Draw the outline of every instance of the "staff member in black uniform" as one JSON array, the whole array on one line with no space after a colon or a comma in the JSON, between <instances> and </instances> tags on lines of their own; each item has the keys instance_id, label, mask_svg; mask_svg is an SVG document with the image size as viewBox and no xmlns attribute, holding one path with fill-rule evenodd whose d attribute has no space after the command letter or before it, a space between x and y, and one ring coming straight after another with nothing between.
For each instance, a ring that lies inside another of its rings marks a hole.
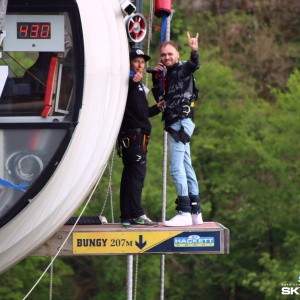
<instances>
[{"instance_id":1,"label":"staff member in black uniform","mask_svg":"<svg viewBox=\"0 0 300 300\"><path fill-rule=\"evenodd\" d=\"M120 147L120 154L124 166L122 174L120 189L120 197L121 223L126 226L130 225L141 225L156 226L159 224L150 220L145 214L141 204L141 197L144 184L144 180L146 173L146 157L148 140L151 133L151 124L148 118L153 116L159 114L163 106L163 101L159 102L149 108L146 96L147 88L142 84L143 72L146 63L150 58L147 54L146 56L141 49L134 49L130 51L130 69L129 86L126 105L124 115L119 134L118 140Z\"/></svg>"}]
</instances>

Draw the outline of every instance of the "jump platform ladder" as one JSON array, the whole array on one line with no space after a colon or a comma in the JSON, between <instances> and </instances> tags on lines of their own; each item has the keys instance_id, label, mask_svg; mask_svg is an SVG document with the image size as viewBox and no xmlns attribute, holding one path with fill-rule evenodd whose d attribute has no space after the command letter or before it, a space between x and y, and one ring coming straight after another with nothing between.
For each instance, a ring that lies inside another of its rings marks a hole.
<instances>
[{"instance_id":1,"label":"jump platform ladder","mask_svg":"<svg viewBox=\"0 0 300 300\"><path fill-rule=\"evenodd\" d=\"M58 255L61 256L86 255L118 255L143 254L228 254L229 250L230 230L217 222L204 222L203 224L190 226L178 227L166 227L161 223L156 227L141 226L141 225L126 228L119 223L110 223L98 225L77 225ZM55 256L72 229L72 225L64 225L59 231L50 238L47 242L30 254L30 256Z\"/></svg>"}]
</instances>

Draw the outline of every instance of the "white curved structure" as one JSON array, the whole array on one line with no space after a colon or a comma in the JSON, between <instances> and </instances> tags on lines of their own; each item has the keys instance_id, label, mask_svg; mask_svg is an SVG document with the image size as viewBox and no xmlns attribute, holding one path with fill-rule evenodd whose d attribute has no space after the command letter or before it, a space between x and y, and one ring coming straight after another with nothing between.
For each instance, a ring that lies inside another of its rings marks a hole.
<instances>
[{"instance_id":1,"label":"white curved structure","mask_svg":"<svg viewBox=\"0 0 300 300\"><path fill-rule=\"evenodd\" d=\"M81 110L78 124L68 148L54 174L50 179L47 184L24 210L8 223L0 229L0 272L3 272L25 257L51 237L73 214L80 205L84 201L99 177L104 171L106 163L113 148L122 119L125 106L128 85L127 81L129 68L128 51L128 44L122 15L120 7L119 0L99 0L95 1L77 0L83 28L85 59L83 104Z\"/></svg>"}]
</instances>

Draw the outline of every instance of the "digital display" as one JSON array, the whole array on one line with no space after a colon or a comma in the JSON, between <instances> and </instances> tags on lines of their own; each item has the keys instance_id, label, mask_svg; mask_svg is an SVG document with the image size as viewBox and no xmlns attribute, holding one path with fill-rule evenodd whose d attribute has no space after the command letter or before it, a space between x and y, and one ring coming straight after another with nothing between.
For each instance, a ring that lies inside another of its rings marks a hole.
<instances>
[{"instance_id":1,"label":"digital display","mask_svg":"<svg viewBox=\"0 0 300 300\"><path fill-rule=\"evenodd\" d=\"M61 52L65 51L65 15L49 15L43 14L39 15L35 14L34 15L24 14L26 15L7 14L5 18L4 29L6 31L6 35L3 41L3 47L4 51L27 51L50 52Z\"/></svg>"},{"instance_id":2,"label":"digital display","mask_svg":"<svg viewBox=\"0 0 300 300\"><path fill-rule=\"evenodd\" d=\"M17 22L17 39L51 39L51 23L49 22Z\"/></svg>"}]
</instances>

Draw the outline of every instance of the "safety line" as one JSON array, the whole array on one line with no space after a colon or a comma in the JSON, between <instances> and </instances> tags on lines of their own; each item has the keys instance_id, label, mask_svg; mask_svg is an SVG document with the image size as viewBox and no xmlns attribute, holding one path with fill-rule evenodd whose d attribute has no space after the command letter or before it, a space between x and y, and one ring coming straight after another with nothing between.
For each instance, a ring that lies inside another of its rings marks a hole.
<instances>
[{"instance_id":1,"label":"safety line","mask_svg":"<svg viewBox=\"0 0 300 300\"><path fill-rule=\"evenodd\" d=\"M24 300L28 297L37 285L41 280L48 270L52 265L66 243L68 239L74 230L77 224L90 201L100 181L101 177L100 175L89 197L80 214L74 224L69 233L65 239L61 246L55 255L51 260L50 264L47 266L45 270L37 281L33 286L29 292L27 293L23 299Z\"/></svg>"},{"instance_id":2,"label":"safety line","mask_svg":"<svg viewBox=\"0 0 300 300\"><path fill-rule=\"evenodd\" d=\"M32 73L25 68L13 57L7 52L5 52L9 57L10 58L19 66L35 79L41 84L45 87L46 87L46 84L43 82L37 77ZM10 70L16 77L20 78L21 77L17 75L6 62L2 57L2 61L8 66ZM3 47L0 46L0 48L3 52Z\"/></svg>"},{"instance_id":3,"label":"safety line","mask_svg":"<svg viewBox=\"0 0 300 300\"><path fill-rule=\"evenodd\" d=\"M166 196L167 174L167 133L164 129L163 140L163 148L162 177L162 220L164 223L166 216ZM163 13L161 17L162 18L161 31L161 43L165 41L169 41L170 39L170 22L171 18L169 15L168 18L166 13ZM160 281L161 285L160 290L160 300L164 300L164 293L165 271L165 255L163 254L161 255L160 270ZM160 85L161 91L163 88L163 77L161 73L161 80Z\"/></svg>"},{"instance_id":4,"label":"safety line","mask_svg":"<svg viewBox=\"0 0 300 300\"><path fill-rule=\"evenodd\" d=\"M105 208L108 196L109 193L110 195L110 199L111 211L112 223L114 223L113 203L112 198L112 191L111 187L112 177L112 173L114 161L114 155L116 146L114 144L114 147L112 151L111 158L111 163L108 162L109 177L108 184L106 192L106 196L103 204L102 209L100 213L100 215L101 217L103 213Z\"/></svg>"},{"instance_id":5,"label":"safety line","mask_svg":"<svg viewBox=\"0 0 300 300\"><path fill-rule=\"evenodd\" d=\"M138 255L135 255L136 259L135 274L134 290L134 300L136 300L137 290L138 275L138 271L139 259Z\"/></svg>"},{"instance_id":6,"label":"safety line","mask_svg":"<svg viewBox=\"0 0 300 300\"><path fill-rule=\"evenodd\" d=\"M50 271L50 285L49 290L50 288L49 295L49 300L52 300L53 290L53 269L54 267L52 263ZM52 256L51 259L53 258Z\"/></svg>"},{"instance_id":7,"label":"safety line","mask_svg":"<svg viewBox=\"0 0 300 300\"><path fill-rule=\"evenodd\" d=\"M133 255L128 255L127 258L127 280L126 284L127 288L127 293L126 298L127 300L131 300L132 298L132 282L133 264Z\"/></svg>"},{"instance_id":8,"label":"safety line","mask_svg":"<svg viewBox=\"0 0 300 300\"><path fill-rule=\"evenodd\" d=\"M148 34L147 49L147 53L149 56L150 52L150 43L152 40L152 35L153 17L153 0L150 0L149 18L148 27ZM147 88L148 86L148 82L149 74L150 73L146 72L146 79L145 84ZM147 61L147 63L146 67L149 67L149 61Z\"/></svg>"}]
</instances>

